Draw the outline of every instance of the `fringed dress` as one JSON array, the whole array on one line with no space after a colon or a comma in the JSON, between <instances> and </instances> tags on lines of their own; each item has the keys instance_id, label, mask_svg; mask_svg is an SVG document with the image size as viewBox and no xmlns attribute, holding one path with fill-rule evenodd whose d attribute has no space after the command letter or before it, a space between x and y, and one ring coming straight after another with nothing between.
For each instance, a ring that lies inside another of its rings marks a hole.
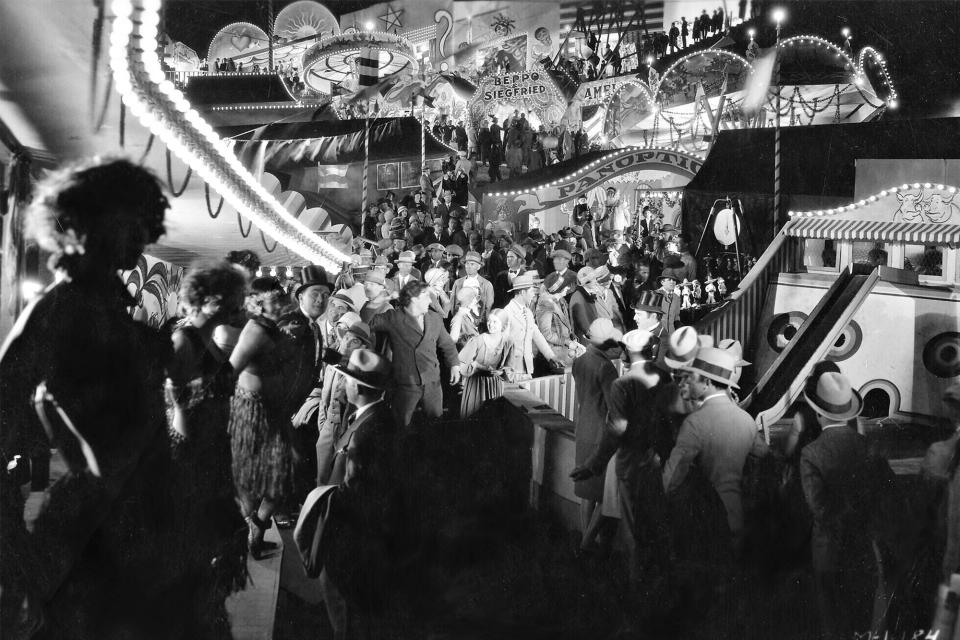
<instances>
[{"instance_id":1,"label":"fringed dress","mask_svg":"<svg viewBox=\"0 0 960 640\"><path fill-rule=\"evenodd\" d=\"M263 392L250 390L238 384L231 402L228 431L231 441L233 476L237 490L248 496L266 497L279 502L293 491L293 461L288 424L292 413L285 397L269 397ZM248 322L259 324L265 331L271 344L263 350L263 355L254 361L257 375L263 380L265 389L273 388L282 389L282 363L288 346L287 339L272 321L259 317Z\"/></svg>"},{"instance_id":2,"label":"fringed dress","mask_svg":"<svg viewBox=\"0 0 960 640\"><path fill-rule=\"evenodd\" d=\"M196 329L188 325L177 330L187 336L196 350L203 350L201 367L202 375L180 386L167 378L165 392L174 471L175 493L182 501L174 515L176 529L183 532L183 548L175 557L184 563L184 573L189 576L197 595L192 602L196 631L208 638L230 638L230 631L224 600L229 594L243 589L246 584L247 527L236 501L236 493L231 472L231 449L227 426L230 414L230 398L232 391L232 373L228 363L222 363L213 351L217 346L205 347ZM186 414L188 436L183 436L172 428L175 406Z\"/></svg>"}]
</instances>

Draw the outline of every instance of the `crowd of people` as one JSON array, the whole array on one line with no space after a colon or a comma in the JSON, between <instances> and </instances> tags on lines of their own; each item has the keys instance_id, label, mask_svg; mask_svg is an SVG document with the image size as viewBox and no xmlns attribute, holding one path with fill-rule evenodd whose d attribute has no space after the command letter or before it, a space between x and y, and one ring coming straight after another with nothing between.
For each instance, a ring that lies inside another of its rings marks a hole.
<instances>
[{"instance_id":1,"label":"crowd of people","mask_svg":"<svg viewBox=\"0 0 960 640\"><path fill-rule=\"evenodd\" d=\"M29 232L50 255L58 280L24 312L0 353L0 446L8 471L0 476L0 616L11 637L88 638L230 638L224 598L246 585L246 558L261 559L272 551L264 536L272 521L287 525L316 486L337 486L324 533L319 584L336 638L388 608L410 566L399 477L405 473L397 442L431 421L474 418L511 383L543 374L572 370L578 398L574 492L581 500L581 559L608 550L618 527L625 533L630 580L622 597L627 617L641 626L693 588L711 607L736 607L738 577L758 530L767 525L745 478L749 458L771 455L752 418L736 404L738 384L746 363L738 341L702 334L678 321L676 284L687 269L697 272L685 237L662 265L657 252L673 242L668 228L650 242L610 232L575 265L581 242L570 229L556 238L534 231L518 236L503 217L490 225L482 245L432 242L419 255L398 238L362 255L336 275L311 264L288 287L273 276L256 276L257 257L248 250L190 268L180 288L180 311L161 332L135 322L128 311L134 304L117 275L163 234L167 201L155 176L126 160L84 162L51 174L40 183L28 214ZM811 554L823 637L840 638L879 625L890 609L872 609L878 585L889 585L894 542L883 534L881 497L889 490L887 461L871 457L855 423L864 403L833 361L818 364L807 383L780 460L779 488L793 516L782 529ZM26 526L20 465L42 457L54 445L69 469L51 488L36 522ZM957 436L930 449L927 474L956 502ZM943 571L957 571L957 522L952 518ZM960 419L960 393L953 387L944 401L954 420ZM456 206L445 200L446 216L454 222Z\"/></svg>"}]
</instances>

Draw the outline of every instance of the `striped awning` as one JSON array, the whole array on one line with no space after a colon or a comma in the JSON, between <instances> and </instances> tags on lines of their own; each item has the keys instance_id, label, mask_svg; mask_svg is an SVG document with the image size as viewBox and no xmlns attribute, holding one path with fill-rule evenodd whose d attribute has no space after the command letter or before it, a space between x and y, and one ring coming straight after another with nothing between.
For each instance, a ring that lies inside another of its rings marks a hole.
<instances>
[{"instance_id":1,"label":"striped awning","mask_svg":"<svg viewBox=\"0 0 960 640\"><path fill-rule=\"evenodd\" d=\"M810 238L828 238L840 240L869 240L914 243L960 243L960 225L948 224L853 220L817 216L792 219L785 229L787 235L795 237Z\"/></svg>"}]
</instances>

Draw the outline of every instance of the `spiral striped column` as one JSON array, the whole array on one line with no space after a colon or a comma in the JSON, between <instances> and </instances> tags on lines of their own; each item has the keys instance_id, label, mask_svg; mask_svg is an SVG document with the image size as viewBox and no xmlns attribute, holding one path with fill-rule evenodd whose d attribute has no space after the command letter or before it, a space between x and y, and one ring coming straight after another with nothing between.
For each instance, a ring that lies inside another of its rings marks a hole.
<instances>
[{"instance_id":1,"label":"spiral striped column","mask_svg":"<svg viewBox=\"0 0 960 640\"><path fill-rule=\"evenodd\" d=\"M778 22L776 34L777 45L775 51L775 62L774 73L776 97L775 102L775 127L774 150L774 191L773 232L775 235L778 229L781 198L781 145L780 141L781 129L780 63L780 52L779 48L780 36L780 26Z\"/></svg>"},{"instance_id":2,"label":"spiral striped column","mask_svg":"<svg viewBox=\"0 0 960 640\"><path fill-rule=\"evenodd\" d=\"M368 192L369 153L369 103L368 103L365 117L364 140L364 162L362 180L362 207L363 215L365 215L367 210Z\"/></svg>"}]
</instances>

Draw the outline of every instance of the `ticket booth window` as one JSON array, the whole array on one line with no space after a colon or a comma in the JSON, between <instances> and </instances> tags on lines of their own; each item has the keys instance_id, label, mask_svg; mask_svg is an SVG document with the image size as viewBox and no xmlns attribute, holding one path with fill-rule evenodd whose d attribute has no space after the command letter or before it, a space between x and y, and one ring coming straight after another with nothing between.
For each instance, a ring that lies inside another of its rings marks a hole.
<instances>
[{"instance_id":1,"label":"ticket booth window","mask_svg":"<svg viewBox=\"0 0 960 640\"><path fill-rule=\"evenodd\" d=\"M803 242L804 265L808 271L819 271L838 272L838 250L837 243L831 239L826 239L806 238Z\"/></svg>"},{"instance_id":2,"label":"ticket booth window","mask_svg":"<svg viewBox=\"0 0 960 640\"><path fill-rule=\"evenodd\" d=\"M890 266L891 248L885 242L867 241L854 241L852 244L852 263L868 264L875 266Z\"/></svg>"},{"instance_id":3,"label":"ticket booth window","mask_svg":"<svg viewBox=\"0 0 960 640\"><path fill-rule=\"evenodd\" d=\"M944 280L946 251L944 246L925 244L904 244L904 264L903 268L915 271L921 280Z\"/></svg>"}]
</instances>

